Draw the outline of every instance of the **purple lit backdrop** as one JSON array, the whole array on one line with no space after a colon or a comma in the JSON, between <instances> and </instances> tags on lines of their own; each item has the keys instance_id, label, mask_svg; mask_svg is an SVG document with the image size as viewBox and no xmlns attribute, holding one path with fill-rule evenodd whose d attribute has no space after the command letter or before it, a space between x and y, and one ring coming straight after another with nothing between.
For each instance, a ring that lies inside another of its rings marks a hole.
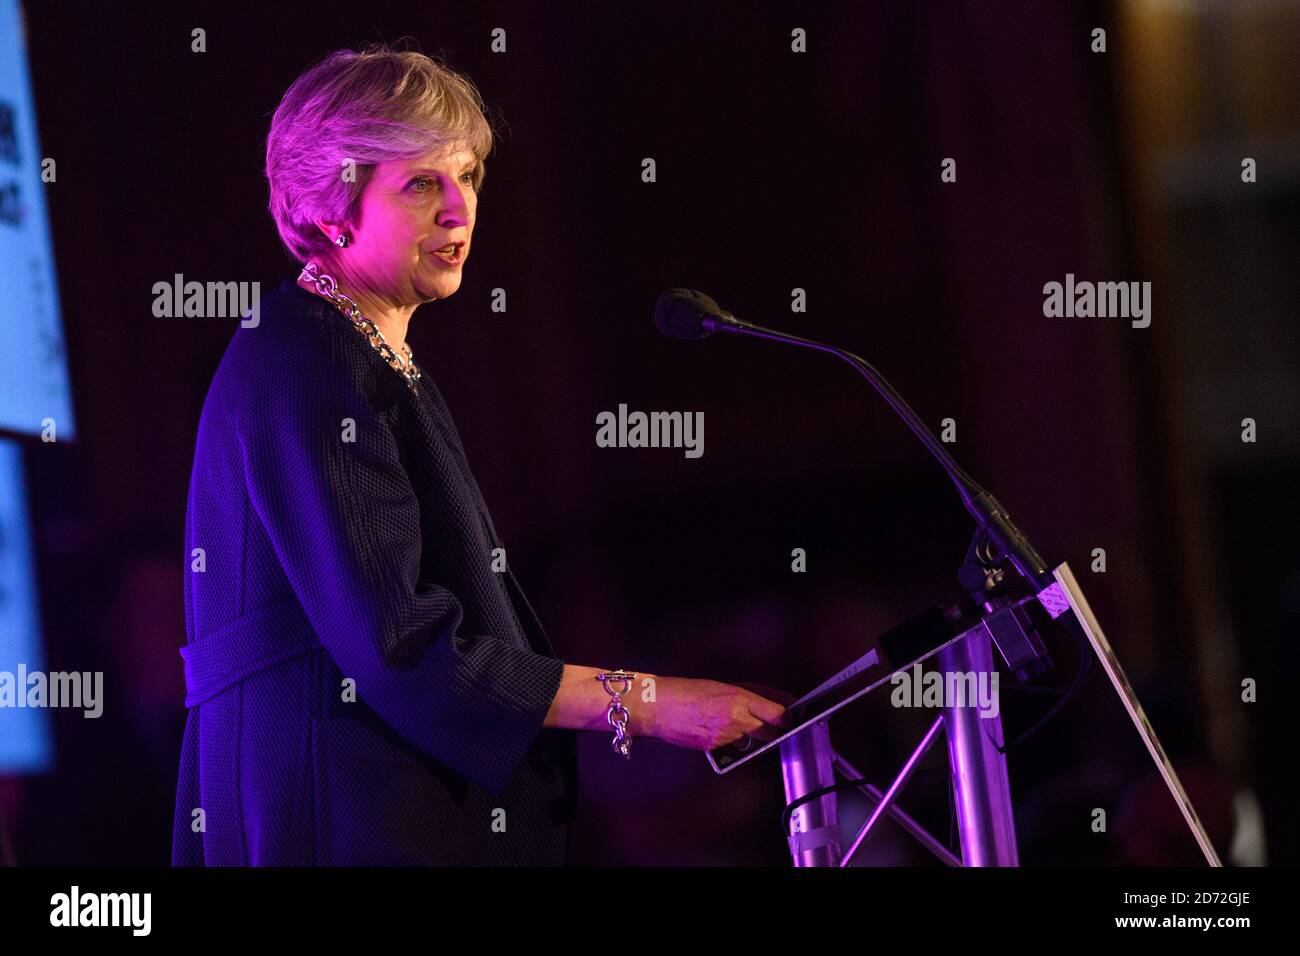
<instances>
[{"instance_id":1,"label":"purple lit backdrop","mask_svg":"<svg viewBox=\"0 0 1300 956\"><path fill-rule=\"evenodd\" d=\"M235 325L223 320L153 318L151 284L172 277L273 282L292 272L264 208L263 137L280 93L304 67L330 50L409 36L469 74L509 125L489 163L472 261L459 294L418 314L408 340L447 397L513 565L566 660L804 690L857 655L859 644L926 604L955 597L968 520L941 474L863 382L834 359L751 341L673 342L655 334L649 311L665 287L700 287L741 317L847 346L878 366L930 424L958 420L957 459L996 493L1047 556L1086 572L1093 547L1105 547L1111 571L1084 581L1212 835L1227 833L1230 792L1248 784L1280 806L1291 780L1270 775L1267 710L1250 712L1249 734L1216 746L1206 730L1235 675L1199 674L1181 589L1190 526L1171 491L1193 482L1228 501L1276 501L1296 467L1295 447L1260 470L1187 474L1169 417L1172 333L1143 334L1119 320L1045 320L1041 285L1069 273L1120 279L1158 278L1156 325L1195 320L1181 263L1156 260L1136 208L1124 111L1135 94L1116 63L1087 52L1090 25L1122 26L1110 5L936 3L782 13L661 3L617 15L574 4L519 12L503 4L420 13L315 3L310 16L257 4L140 12L64 2L28 5L29 44L43 148L60 163L50 202L80 437L31 464L50 669L103 669L116 706L92 730L56 714L57 773L0 788L23 862L165 862L181 726L181 534L195 427L206 385ZM1192 862L1199 857L1119 705L1098 677L1066 714L1011 757L1024 862ZM584 863L784 863L779 774L774 758L718 779L701 756L646 742L626 765L595 734L583 738L577 857ZM1237 507L1219 546L1243 661L1257 674L1295 665L1277 636L1297 620L1281 589L1297 562L1238 568L1230 556L1258 551L1296 519ZM619 407L704 411L706 454L596 448L595 415ZM928 721L874 701L851 711L833 731L855 764L887 779ZM937 774L913 782L905 806L943 835L948 804ZM1275 428L1297 427L1279 381L1274 398L1202 423L1206 431L1276 410ZM1118 840L1100 841L1071 820L1096 805L1116 806ZM1281 813L1269 819L1272 862L1297 860L1295 824ZM1013 733L1041 713L1042 700L1007 694L1004 710ZM893 833L883 837L873 862L925 861ZM1263 297L1294 300L1294 288L1265 268ZM1257 253L1274 233L1258 228L1233 255ZM791 27L808 30L811 53L789 53ZM958 157L958 184L939 182L942 157ZM809 573L789 573L792 547L808 549ZM189 52L192 27L207 29L209 53ZM808 290L808 314L789 313L793 287ZM489 31L508 30L508 54L489 52ZM657 159L659 182L639 181L644 156ZM488 310L495 287L508 289L508 313ZM1074 649L1062 648L1057 684L1072 672ZM1226 313L1225 328L1258 320L1258 313ZM1277 201L1294 232L1295 195ZM1293 337L1257 347L1297 351ZM1206 251L1219 270L1237 263Z\"/></svg>"}]
</instances>

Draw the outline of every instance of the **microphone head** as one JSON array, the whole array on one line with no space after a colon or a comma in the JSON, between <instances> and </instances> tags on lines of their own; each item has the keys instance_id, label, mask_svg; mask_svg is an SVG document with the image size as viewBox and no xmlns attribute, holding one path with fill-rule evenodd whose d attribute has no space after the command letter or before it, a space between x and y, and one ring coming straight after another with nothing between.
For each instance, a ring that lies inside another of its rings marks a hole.
<instances>
[{"instance_id":1,"label":"microphone head","mask_svg":"<svg viewBox=\"0 0 1300 956\"><path fill-rule=\"evenodd\" d=\"M721 318L724 314L715 301L704 293L695 290L675 288L664 293L657 302L654 313L655 322L660 332L666 336L688 340L701 339L711 334L713 330L705 326L703 321L706 317Z\"/></svg>"}]
</instances>

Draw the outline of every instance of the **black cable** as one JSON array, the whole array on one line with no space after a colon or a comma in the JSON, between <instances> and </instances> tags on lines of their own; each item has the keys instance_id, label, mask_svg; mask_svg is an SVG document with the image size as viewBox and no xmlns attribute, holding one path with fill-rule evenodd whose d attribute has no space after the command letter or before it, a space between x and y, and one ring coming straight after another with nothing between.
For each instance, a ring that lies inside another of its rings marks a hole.
<instances>
[{"instance_id":1,"label":"black cable","mask_svg":"<svg viewBox=\"0 0 1300 956\"><path fill-rule=\"evenodd\" d=\"M1040 730L1064 708L1077 693L1092 670L1093 665L1088 643L1082 628L1075 627L1076 635L1080 648L1080 659L1074 679L1063 695L1048 711L1044 716L1009 744L999 746L989 737L999 753L1004 755L1012 749L1022 744ZM1030 690L1030 688L1018 688L1024 690ZM986 737L989 732L985 730Z\"/></svg>"},{"instance_id":2,"label":"black cable","mask_svg":"<svg viewBox=\"0 0 1300 956\"><path fill-rule=\"evenodd\" d=\"M786 806L782 813L781 819L783 832L788 838L790 834L789 827L793 812L801 806L816 799L847 789L856 789L865 784L873 784L872 778L861 778L856 780L846 781L812 791L798 798ZM914 777L943 772L948 772L948 767L925 768L914 772Z\"/></svg>"}]
</instances>

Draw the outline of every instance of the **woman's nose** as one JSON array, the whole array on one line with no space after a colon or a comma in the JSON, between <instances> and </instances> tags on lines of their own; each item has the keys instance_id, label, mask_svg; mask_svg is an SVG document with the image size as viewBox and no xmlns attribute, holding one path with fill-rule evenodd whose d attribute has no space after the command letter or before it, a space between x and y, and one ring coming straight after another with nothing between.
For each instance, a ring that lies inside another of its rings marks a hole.
<instances>
[{"instance_id":1,"label":"woman's nose","mask_svg":"<svg viewBox=\"0 0 1300 956\"><path fill-rule=\"evenodd\" d=\"M455 185L443 192L443 202L438 217L441 224L463 225L468 222L470 211L470 200L468 194L473 188L460 185Z\"/></svg>"}]
</instances>

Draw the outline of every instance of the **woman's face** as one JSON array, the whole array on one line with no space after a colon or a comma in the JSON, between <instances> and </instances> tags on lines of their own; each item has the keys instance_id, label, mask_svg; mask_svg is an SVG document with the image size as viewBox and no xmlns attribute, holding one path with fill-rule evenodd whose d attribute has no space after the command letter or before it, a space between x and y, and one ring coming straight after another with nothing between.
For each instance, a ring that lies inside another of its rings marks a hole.
<instances>
[{"instance_id":1,"label":"woman's face","mask_svg":"<svg viewBox=\"0 0 1300 956\"><path fill-rule=\"evenodd\" d=\"M348 248L331 250L352 282L396 305L412 305L452 295L459 287L475 221L477 198L472 182L477 160L472 151L461 149L429 154L414 160L391 161L378 164L362 193L358 219L350 224ZM455 242L460 248L451 256L435 252Z\"/></svg>"}]
</instances>

